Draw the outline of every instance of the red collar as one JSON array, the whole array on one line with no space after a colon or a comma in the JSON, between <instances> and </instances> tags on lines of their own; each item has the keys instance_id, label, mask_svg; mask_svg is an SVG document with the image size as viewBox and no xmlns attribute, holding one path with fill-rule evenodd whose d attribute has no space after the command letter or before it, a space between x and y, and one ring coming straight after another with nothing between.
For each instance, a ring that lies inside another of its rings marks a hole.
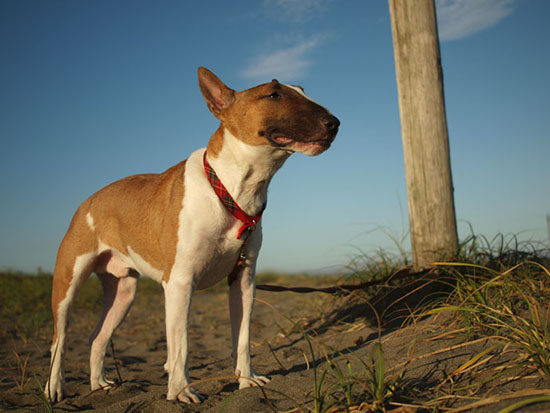
<instances>
[{"instance_id":1,"label":"red collar","mask_svg":"<svg viewBox=\"0 0 550 413\"><path fill-rule=\"evenodd\" d=\"M237 239L240 239L245 230L254 230L255 226L259 221L266 207L265 203L258 215L252 217L245 213L229 193L207 160L206 152L205 150L203 158L203 163L206 176L218 197L224 206L232 215L243 223L238 232Z\"/></svg>"}]
</instances>

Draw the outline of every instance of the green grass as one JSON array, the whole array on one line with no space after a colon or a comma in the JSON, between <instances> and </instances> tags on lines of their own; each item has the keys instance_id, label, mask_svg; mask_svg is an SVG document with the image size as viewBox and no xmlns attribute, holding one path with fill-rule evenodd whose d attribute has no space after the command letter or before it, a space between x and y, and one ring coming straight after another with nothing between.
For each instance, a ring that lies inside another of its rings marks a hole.
<instances>
[{"instance_id":1,"label":"green grass","mask_svg":"<svg viewBox=\"0 0 550 413\"><path fill-rule=\"evenodd\" d=\"M33 338L45 325L51 325L51 312L50 308L51 292L51 276L47 275L23 276L23 274L14 272L0 273L0 334L4 337L20 336L24 343Z\"/></svg>"}]
</instances>

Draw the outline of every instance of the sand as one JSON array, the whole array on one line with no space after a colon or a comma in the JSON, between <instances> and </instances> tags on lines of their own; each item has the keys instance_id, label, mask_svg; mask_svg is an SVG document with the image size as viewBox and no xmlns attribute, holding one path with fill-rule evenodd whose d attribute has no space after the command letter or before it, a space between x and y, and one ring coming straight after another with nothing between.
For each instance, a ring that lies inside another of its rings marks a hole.
<instances>
[{"instance_id":1,"label":"sand","mask_svg":"<svg viewBox=\"0 0 550 413\"><path fill-rule=\"evenodd\" d=\"M359 375L380 334L388 370L387 378L395 378L406 364L406 378L401 387L419 394L432 383L443 378L486 346L486 342L475 343L452 352L443 352L437 356L421 357L448 346L444 342L427 339L441 322L427 319L407 328L393 322L379 331L365 296L356 294L344 298L316 293L310 294L278 293L258 291L251 331L253 364L256 371L271 378L263 391L257 388L239 390L233 372L227 290L222 286L214 290L195 293L190 319L190 347L189 372L196 391L205 398L200 405L188 405L166 400L167 376L163 369L166 353L162 289L139 295L128 317L113 337L115 359L110 349L105 362L109 379L118 379L116 363L122 384L110 390L91 392L89 387L88 340L99 315L90 308L75 308L70 330L66 360L67 398L54 405L55 411L64 412L85 411L110 412L271 412L270 404L281 412L312 408L316 373L318 384L322 373L327 369L326 356L345 369L348 361ZM0 411L45 411L34 376L43 385L48 374L50 326L45 326L30 339L14 333L2 339L1 354ZM528 388L550 389L550 382L539 377L538 381L518 382L517 389ZM334 382L333 375L326 375L327 383ZM507 393L514 390L513 384L506 388ZM303 331L307 331L310 338L306 341ZM365 403L360 411L368 411ZM401 407L401 411L417 411ZM407 364L414 355L414 362Z\"/></svg>"}]
</instances>

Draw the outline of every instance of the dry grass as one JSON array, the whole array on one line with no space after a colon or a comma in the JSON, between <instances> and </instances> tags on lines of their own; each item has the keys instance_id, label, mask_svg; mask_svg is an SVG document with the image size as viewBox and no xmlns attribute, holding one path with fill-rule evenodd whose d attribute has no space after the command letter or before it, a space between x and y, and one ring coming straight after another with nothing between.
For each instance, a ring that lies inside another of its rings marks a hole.
<instances>
[{"instance_id":1,"label":"dry grass","mask_svg":"<svg viewBox=\"0 0 550 413\"><path fill-rule=\"evenodd\" d=\"M367 305L357 306L362 299L372 310L371 323L377 323L380 336L398 322L415 332L403 360L387 368L384 351L395 342L389 337L385 343L380 337L372 343L370 353L360 352L330 357L321 340L318 344L325 352L326 363L323 371L315 376L315 401L307 408L313 412L368 411L474 411L478 409L507 412L523 410L536 412L542 402L547 410L550 406L550 276L548 251L537 249L533 243L519 243L516 237L497 236L492 241L472 235L462 246L461 262L434 263L434 269L422 278L398 284L381 285L366 293L361 299L343 300L342 308L335 310L326 322L335 324L343 320L352 325L359 318L356 313L366 314ZM383 255L378 263L372 257L356 259L354 278L370 280L396 270L402 254L395 256ZM419 365L435 369L422 377L418 376ZM363 269L357 268L360 261L367 264ZM438 367L437 363L446 363L445 369ZM309 340L314 344L317 339L312 335ZM351 364L360 368L350 370ZM324 400L316 401L320 394Z\"/></svg>"}]
</instances>

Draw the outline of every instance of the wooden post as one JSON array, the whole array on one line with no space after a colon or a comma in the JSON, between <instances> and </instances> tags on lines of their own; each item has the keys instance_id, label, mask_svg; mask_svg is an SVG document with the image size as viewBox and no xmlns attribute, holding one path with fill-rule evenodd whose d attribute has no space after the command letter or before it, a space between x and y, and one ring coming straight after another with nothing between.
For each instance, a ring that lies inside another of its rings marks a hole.
<instances>
[{"instance_id":1,"label":"wooden post","mask_svg":"<svg viewBox=\"0 0 550 413\"><path fill-rule=\"evenodd\" d=\"M416 268L428 267L434 261L455 258L458 248L458 243L450 162L448 135L445 110L442 73L434 0L389 0L399 102L407 191L411 240L414 264Z\"/></svg>"}]
</instances>

